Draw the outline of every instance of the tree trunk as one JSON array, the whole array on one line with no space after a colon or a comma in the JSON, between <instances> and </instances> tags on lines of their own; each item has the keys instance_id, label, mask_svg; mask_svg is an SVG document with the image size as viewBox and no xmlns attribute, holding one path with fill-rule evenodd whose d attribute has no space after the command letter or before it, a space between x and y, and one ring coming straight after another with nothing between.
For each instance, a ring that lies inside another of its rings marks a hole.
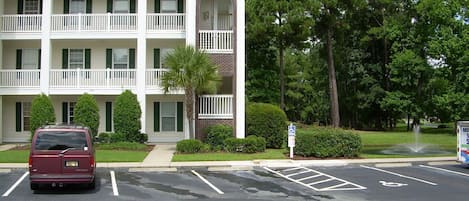
<instances>
[{"instance_id":1,"label":"tree trunk","mask_svg":"<svg viewBox=\"0 0 469 201\"><path fill-rule=\"evenodd\" d=\"M194 128L194 122L193 124L194 118L194 109L193 111L194 105L194 91L191 89L187 89L185 90L186 108L186 116L189 122L189 133L190 139L195 139Z\"/></svg>"},{"instance_id":2,"label":"tree trunk","mask_svg":"<svg viewBox=\"0 0 469 201\"><path fill-rule=\"evenodd\" d=\"M333 41L332 37L333 33L330 27L329 26L327 33L327 45L328 59L329 81L330 98L331 102L331 112L332 126L334 127L338 127L340 126L340 122L339 107L338 100L337 87L335 70L333 54Z\"/></svg>"},{"instance_id":3,"label":"tree trunk","mask_svg":"<svg viewBox=\"0 0 469 201\"><path fill-rule=\"evenodd\" d=\"M285 78L284 71L285 67L284 58L284 49L285 48L281 47L279 49L279 58L280 76L280 88L281 86L280 95L281 98L280 103L280 108L285 111Z\"/></svg>"}]
</instances>

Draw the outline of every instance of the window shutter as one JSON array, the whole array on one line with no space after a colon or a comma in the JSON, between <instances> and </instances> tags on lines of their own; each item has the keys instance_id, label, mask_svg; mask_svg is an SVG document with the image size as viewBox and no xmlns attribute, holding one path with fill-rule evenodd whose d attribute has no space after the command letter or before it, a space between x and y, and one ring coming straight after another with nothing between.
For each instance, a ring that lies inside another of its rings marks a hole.
<instances>
[{"instance_id":1,"label":"window shutter","mask_svg":"<svg viewBox=\"0 0 469 201\"><path fill-rule=\"evenodd\" d=\"M160 50L159 48L155 48L154 51L154 68L157 69L161 68L160 63Z\"/></svg>"},{"instance_id":2,"label":"window shutter","mask_svg":"<svg viewBox=\"0 0 469 201\"><path fill-rule=\"evenodd\" d=\"M134 48L130 48L129 51L129 69L135 69L135 50Z\"/></svg>"},{"instance_id":3,"label":"window shutter","mask_svg":"<svg viewBox=\"0 0 469 201\"><path fill-rule=\"evenodd\" d=\"M184 13L184 1L182 0L177 0L177 12L180 13Z\"/></svg>"},{"instance_id":4,"label":"window shutter","mask_svg":"<svg viewBox=\"0 0 469 201\"><path fill-rule=\"evenodd\" d=\"M22 106L21 102L16 102L16 132L21 132L22 130Z\"/></svg>"},{"instance_id":5,"label":"window shutter","mask_svg":"<svg viewBox=\"0 0 469 201\"><path fill-rule=\"evenodd\" d=\"M160 102L154 102L154 131L156 132L160 132Z\"/></svg>"},{"instance_id":6,"label":"window shutter","mask_svg":"<svg viewBox=\"0 0 469 201\"><path fill-rule=\"evenodd\" d=\"M38 69L41 69L41 49L38 49Z\"/></svg>"},{"instance_id":7,"label":"window shutter","mask_svg":"<svg viewBox=\"0 0 469 201\"><path fill-rule=\"evenodd\" d=\"M136 13L136 1L134 0L130 0L130 4L129 9L130 7L130 13Z\"/></svg>"},{"instance_id":8,"label":"window shutter","mask_svg":"<svg viewBox=\"0 0 469 201\"><path fill-rule=\"evenodd\" d=\"M106 132L112 132L112 102L106 102Z\"/></svg>"},{"instance_id":9,"label":"window shutter","mask_svg":"<svg viewBox=\"0 0 469 201\"><path fill-rule=\"evenodd\" d=\"M91 49L85 49L85 69L90 69L91 63L90 58L91 60Z\"/></svg>"},{"instance_id":10,"label":"window shutter","mask_svg":"<svg viewBox=\"0 0 469 201\"><path fill-rule=\"evenodd\" d=\"M113 11L113 0L107 0L107 13L112 13Z\"/></svg>"},{"instance_id":11,"label":"window shutter","mask_svg":"<svg viewBox=\"0 0 469 201\"><path fill-rule=\"evenodd\" d=\"M16 52L16 69L22 69L22 49L17 49Z\"/></svg>"},{"instance_id":12,"label":"window shutter","mask_svg":"<svg viewBox=\"0 0 469 201\"><path fill-rule=\"evenodd\" d=\"M62 69L68 69L68 49L62 49Z\"/></svg>"},{"instance_id":13,"label":"window shutter","mask_svg":"<svg viewBox=\"0 0 469 201\"><path fill-rule=\"evenodd\" d=\"M86 0L86 13L92 13L92 0Z\"/></svg>"},{"instance_id":14,"label":"window shutter","mask_svg":"<svg viewBox=\"0 0 469 201\"><path fill-rule=\"evenodd\" d=\"M182 132L183 130L183 102L177 102L177 130L178 132Z\"/></svg>"},{"instance_id":15,"label":"window shutter","mask_svg":"<svg viewBox=\"0 0 469 201\"><path fill-rule=\"evenodd\" d=\"M64 0L63 9L63 13L65 14L69 14L70 9L69 6L70 0Z\"/></svg>"},{"instance_id":16,"label":"window shutter","mask_svg":"<svg viewBox=\"0 0 469 201\"><path fill-rule=\"evenodd\" d=\"M17 9L17 14L23 14L23 8L24 0L18 0Z\"/></svg>"},{"instance_id":17,"label":"window shutter","mask_svg":"<svg viewBox=\"0 0 469 201\"><path fill-rule=\"evenodd\" d=\"M161 11L160 2L161 4L160 0L155 0L155 5L154 12L156 13L160 13Z\"/></svg>"},{"instance_id":18,"label":"window shutter","mask_svg":"<svg viewBox=\"0 0 469 201\"><path fill-rule=\"evenodd\" d=\"M43 9L42 8L43 4L43 0L40 0L39 3L39 14L42 14Z\"/></svg>"},{"instance_id":19,"label":"window shutter","mask_svg":"<svg viewBox=\"0 0 469 201\"><path fill-rule=\"evenodd\" d=\"M112 68L112 49L106 49L106 68Z\"/></svg>"},{"instance_id":20,"label":"window shutter","mask_svg":"<svg viewBox=\"0 0 469 201\"><path fill-rule=\"evenodd\" d=\"M62 122L64 123L68 123L68 102L63 102L62 105Z\"/></svg>"}]
</instances>

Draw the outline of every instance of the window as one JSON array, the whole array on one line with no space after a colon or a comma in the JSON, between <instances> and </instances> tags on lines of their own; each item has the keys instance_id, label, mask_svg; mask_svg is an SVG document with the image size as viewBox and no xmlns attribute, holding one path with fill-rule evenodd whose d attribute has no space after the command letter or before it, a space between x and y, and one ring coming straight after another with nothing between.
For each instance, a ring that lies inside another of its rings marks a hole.
<instances>
[{"instance_id":1,"label":"window","mask_svg":"<svg viewBox=\"0 0 469 201\"><path fill-rule=\"evenodd\" d=\"M162 68L169 68L169 67L166 63L166 57L170 54L174 52L174 49L161 49L161 60L160 58Z\"/></svg>"},{"instance_id":2,"label":"window","mask_svg":"<svg viewBox=\"0 0 469 201\"><path fill-rule=\"evenodd\" d=\"M161 0L161 13L176 13L177 11L177 0Z\"/></svg>"},{"instance_id":3,"label":"window","mask_svg":"<svg viewBox=\"0 0 469 201\"><path fill-rule=\"evenodd\" d=\"M130 13L130 5L128 0L114 0L114 4L113 2L114 8L113 13Z\"/></svg>"},{"instance_id":4,"label":"window","mask_svg":"<svg viewBox=\"0 0 469 201\"><path fill-rule=\"evenodd\" d=\"M38 49L23 49L22 52L22 64L21 69L38 69L39 63L39 59L38 61L39 56L39 52Z\"/></svg>"},{"instance_id":5,"label":"window","mask_svg":"<svg viewBox=\"0 0 469 201\"><path fill-rule=\"evenodd\" d=\"M35 147L36 150L63 150L71 148L82 149L87 146L86 136L85 132L60 131L59 131L43 131L39 132L36 140Z\"/></svg>"},{"instance_id":6,"label":"window","mask_svg":"<svg viewBox=\"0 0 469 201\"><path fill-rule=\"evenodd\" d=\"M173 102L161 102L160 110L161 112L161 131L164 132L172 131L176 131L176 104Z\"/></svg>"},{"instance_id":7,"label":"window","mask_svg":"<svg viewBox=\"0 0 469 201\"><path fill-rule=\"evenodd\" d=\"M70 49L69 52L69 69L83 69L85 65L84 66L85 59L84 49Z\"/></svg>"},{"instance_id":8,"label":"window","mask_svg":"<svg viewBox=\"0 0 469 201\"><path fill-rule=\"evenodd\" d=\"M40 14L40 7L39 0L24 0L24 9L23 14Z\"/></svg>"},{"instance_id":9,"label":"window","mask_svg":"<svg viewBox=\"0 0 469 201\"><path fill-rule=\"evenodd\" d=\"M129 58L129 54L128 49L113 49L112 52L113 59L113 63L112 67L115 69L126 69L128 68Z\"/></svg>"},{"instance_id":10,"label":"window","mask_svg":"<svg viewBox=\"0 0 469 201\"><path fill-rule=\"evenodd\" d=\"M72 124L74 123L74 108L76 104L76 102L64 102L62 103L63 115L63 123Z\"/></svg>"},{"instance_id":11,"label":"window","mask_svg":"<svg viewBox=\"0 0 469 201\"><path fill-rule=\"evenodd\" d=\"M30 131L30 116L31 102L16 102L16 130L17 132Z\"/></svg>"},{"instance_id":12,"label":"window","mask_svg":"<svg viewBox=\"0 0 469 201\"><path fill-rule=\"evenodd\" d=\"M86 13L86 1L84 0L70 0L70 9L69 13L72 14L82 13Z\"/></svg>"}]
</instances>

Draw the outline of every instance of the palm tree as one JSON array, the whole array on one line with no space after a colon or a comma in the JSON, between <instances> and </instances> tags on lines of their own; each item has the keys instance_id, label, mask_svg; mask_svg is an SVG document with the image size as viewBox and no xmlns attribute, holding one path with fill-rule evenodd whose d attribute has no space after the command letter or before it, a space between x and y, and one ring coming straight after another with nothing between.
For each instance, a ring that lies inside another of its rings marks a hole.
<instances>
[{"instance_id":1,"label":"palm tree","mask_svg":"<svg viewBox=\"0 0 469 201\"><path fill-rule=\"evenodd\" d=\"M187 119L189 120L189 129L190 138L194 139L195 137L193 129L194 127L193 123L194 117L194 100L197 95L203 93L211 93L215 91L220 80L217 70L218 67L212 63L210 59L206 53L198 50L191 46L177 47L174 52L167 55L165 62L169 67L169 71L164 74L162 78L162 83L165 94L169 92L170 89L184 89L185 93L185 103Z\"/></svg>"}]
</instances>

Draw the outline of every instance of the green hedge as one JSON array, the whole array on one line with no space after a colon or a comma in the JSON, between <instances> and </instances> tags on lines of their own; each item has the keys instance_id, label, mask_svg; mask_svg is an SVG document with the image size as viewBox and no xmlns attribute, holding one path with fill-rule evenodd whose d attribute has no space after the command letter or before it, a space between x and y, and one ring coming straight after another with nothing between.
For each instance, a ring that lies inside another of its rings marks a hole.
<instances>
[{"instance_id":1,"label":"green hedge","mask_svg":"<svg viewBox=\"0 0 469 201\"><path fill-rule=\"evenodd\" d=\"M147 145L135 142L115 142L117 143L102 144L98 144L97 147L100 150L120 150L139 151L146 151L147 149Z\"/></svg>"},{"instance_id":2,"label":"green hedge","mask_svg":"<svg viewBox=\"0 0 469 201\"><path fill-rule=\"evenodd\" d=\"M246 139L229 138L224 141L224 146L226 151L231 152L238 152L249 153L264 152L266 148L266 142L264 138L255 136L248 136Z\"/></svg>"},{"instance_id":3,"label":"green hedge","mask_svg":"<svg viewBox=\"0 0 469 201\"><path fill-rule=\"evenodd\" d=\"M284 111L283 111L278 107L274 105L262 103L251 103L247 105L246 114L246 118L247 136L253 135L263 137L266 141L266 146L269 148L281 148L286 138L287 124L287 117Z\"/></svg>"},{"instance_id":4,"label":"green hedge","mask_svg":"<svg viewBox=\"0 0 469 201\"><path fill-rule=\"evenodd\" d=\"M340 129L322 128L316 128L318 129L310 130L307 132L301 132L297 133L296 138L296 145L294 149L295 154L307 157L316 157L320 158L335 157L357 157L361 151L362 145L360 136L354 133Z\"/></svg>"},{"instance_id":5,"label":"green hedge","mask_svg":"<svg viewBox=\"0 0 469 201\"><path fill-rule=\"evenodd\" d=\"M211 146L212 150L222 150L224 141L228 138L233 137L233 129L231 126L222 124L217 124L208 127L203 131L206 133L206 137L205 142L206 143Z\"/></svg>"},{"instance_id":6,"label":"green hedge","mask_svg":"<svg viewBox=\"0 0 469 201\"><path fill-rule=\"evenodd\" d=\"M197 153L203 150L205 146L204 145L200 140L190 139L186 139L188 140L183 140L178 142L176 146L176 151L180 153Z\"/></svg>"}]
</instances>

